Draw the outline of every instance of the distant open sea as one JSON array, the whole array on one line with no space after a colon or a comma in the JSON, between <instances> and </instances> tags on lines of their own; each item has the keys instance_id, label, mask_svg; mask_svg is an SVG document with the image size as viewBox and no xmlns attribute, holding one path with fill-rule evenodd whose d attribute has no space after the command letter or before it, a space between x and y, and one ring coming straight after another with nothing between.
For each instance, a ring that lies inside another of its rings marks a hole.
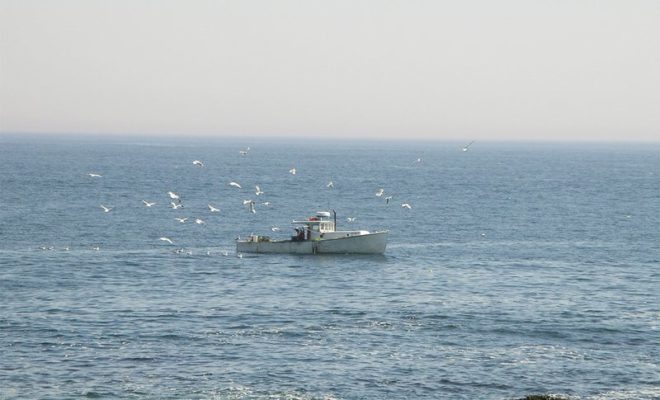
<instances>
[{"instance_id":1,"label":"distant open sea","mask_svg":"<svg viewBox=\"0 0 660 400\"><path fill-rule=\"evenodd\" d=\"M320 140L65 138L5 136L0 137L0 399L519 399L532 394L553 394L572 399L659 399L660 391L660 144L592 143L476 143L463 153L463 143L381 142L349 142ZM335 208L340 228L389 229L391 233L385 256L235 255L234 238L256 233L285 238L291 233L290 220ZM168 190L180 194L184 208L172 210ZM256 214L249 213L242 201L256 200ZM145 208L142 199L157 203ZM221 210L211 214L208 203ZM255 184L265 192L255 196ZM107 214L99 205L113 207ZM189 217L183 224L174 217ZM383 187L384 197L374 196Z\"/></svg>"}]
</instances>

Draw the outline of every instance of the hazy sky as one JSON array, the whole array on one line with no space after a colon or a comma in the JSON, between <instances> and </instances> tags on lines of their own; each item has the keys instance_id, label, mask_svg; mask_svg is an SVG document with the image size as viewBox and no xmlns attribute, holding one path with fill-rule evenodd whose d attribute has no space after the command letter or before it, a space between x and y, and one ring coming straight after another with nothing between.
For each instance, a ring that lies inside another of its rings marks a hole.
<instances>
[{"instance_id":1,"label":"hazy sky","mask_svg":"<svg viewBox=\"0 0 660 400\"><path fill-rule=\"evenodd\" d=\"M448 140L499 139L660 140L660 1L556 0L449 1L323 0L255 1L79 0L0 0L0 132L105 133L164 135L363 137L415 138Z\"/></svg>"}]
</instances>

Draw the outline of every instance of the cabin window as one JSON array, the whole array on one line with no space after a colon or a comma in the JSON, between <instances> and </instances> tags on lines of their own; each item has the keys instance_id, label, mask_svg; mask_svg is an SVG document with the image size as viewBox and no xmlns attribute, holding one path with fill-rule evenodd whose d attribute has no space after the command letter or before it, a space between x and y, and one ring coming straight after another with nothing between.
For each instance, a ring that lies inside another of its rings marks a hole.
<instances>
[{"instance_id":1,"label":"cabin window","mask_svg":"<svg viewBox=\"0 0 660 400\"><path fill-rule=\"evenodd\" d=\"M319 231L319 225L313 225L312 228L313 231Z\"/></svg>"}]
</instances>

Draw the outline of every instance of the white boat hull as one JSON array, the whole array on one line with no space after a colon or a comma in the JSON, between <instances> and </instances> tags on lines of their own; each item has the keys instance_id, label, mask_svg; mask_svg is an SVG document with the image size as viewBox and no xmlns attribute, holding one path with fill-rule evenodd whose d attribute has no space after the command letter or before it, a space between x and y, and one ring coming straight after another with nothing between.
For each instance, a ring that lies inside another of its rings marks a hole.
<instances>
[{"instance_id":1,"label":"white boat hull","mask_svg":"<svg viewBox=\"0 0 660 400\"><path fill-rule=\"evenodd\" d=\"M385 252L388 232L384 231L355 236L345 237L330 239L311 240L297 241L292 240L270 241L262 241L240 240L236 240L236 249L237 253L275 253L298 254L381 254Z\"/></svg>"}]
</instances>

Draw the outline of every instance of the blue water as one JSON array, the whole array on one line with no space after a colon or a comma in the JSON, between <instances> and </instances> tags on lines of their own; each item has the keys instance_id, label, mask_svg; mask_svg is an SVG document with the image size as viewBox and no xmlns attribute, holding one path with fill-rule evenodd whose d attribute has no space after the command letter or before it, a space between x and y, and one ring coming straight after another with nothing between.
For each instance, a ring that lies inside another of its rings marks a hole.
<instances>
[{"instance_id":1,"label":"blue water","mask_svg":"<svg viewBox=\"0 0 660 400\"><path fill-rule=\"evenodd\" d=\"M14 137L0 138L0 399L110 398L115 399L516 399L533 394L556 394L575 399L660 399L660 144L590 144L476 143L465 153L458 143L409 143L172 139L109 139ZM385 256L235 255L233 238L255 232L287 237L290 221L328 208L337 209L340 227L391 230ZM180 193L185 208L176 211L169 207L168 190ZM373 194L381 187L394 198L389 205ZM258 199L256 215L249 213L241 201ZM266 194L256 198L253 187L258 184ZM173 219L179 216L191 217L184 225ZM204 169L191 164L196 158L205 162ZM241 183L242 190L227 185L231 180ZM102 178L89 178L88 172L102 173ZM283 228L278 234L270 231L272 224ZM209 202L222 211L209 213ZM141 200L158 202L148 209ZM99 204L115 208L105 214ZM158 239L169 236L174 246ZM250 145L247 157L238 153Z\"/></svg>"}]
</instances>

